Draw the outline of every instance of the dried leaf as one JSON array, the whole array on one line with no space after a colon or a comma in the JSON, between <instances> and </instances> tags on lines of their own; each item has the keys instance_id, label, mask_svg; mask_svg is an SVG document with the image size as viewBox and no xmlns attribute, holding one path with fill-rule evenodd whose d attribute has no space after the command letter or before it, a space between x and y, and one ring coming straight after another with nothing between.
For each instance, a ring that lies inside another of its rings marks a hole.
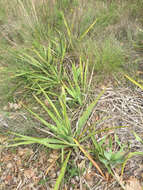
<instances>
[{"instance_id":1,"label":"dried leaf","mask_svg":"<svg viewBox=\"0 0 143 190\"><path fill-rule=\"evenodd\" d=\"M49 102L46 98L44 101L44 102L46 106L50 106Z\"/></svg>"},{"instance_id":2,"label":"dried leaf","mask_svg":"<svg viewBox=\"0 0 143 190\"><path fill-rule=\"evenodd\" d=\"M7 162L13 159L12 155L8 154L9 155L5 155L2 159L2 161L6 163Z\"/></svg>"},{"instance_id":3,"label":"dried leaf","mask_svg":"<svg viewBox=\"0 0 143 190\"><path fill-rule=\"evenodd\" d=\"M7 164L7 168L9 168L9 169L13 167L13 164L11 162Z\"/></svg>"},{"instance_id":4,"label":"dried leaf","mask_svg":"<svg viewBox=\"0 0 143 190\"><path fill-rule=\"evenodd\" d=\"M96 176L96 173L92 171L87 171L85 177L85 178L89 183L89 181L93 181L93 177Z\"/></svg>"},{"instance_id":5,"label":"dried leaf","mask_svg":"<svg viewBox=\"0 0 143 190\"><path fill-rule=\"evenodd\" d=\"M127 182L126 186L126 190L142 190L142 188L138 180L134 177L130 177L130 178Z\"/></svg>"},{"instance_id":6,"label":"dried leaf","mask_svg":"<svg viewBox=\"0 0 143 190\"><path fill-rule=\"evenodd\" d=\"M48 168L46 172L46 174L47 176L49 172L55 164L55 163L59 157L56 157Z\"/></svg>"},{"instance_id":7,"label":"dried leaf","mask_svg":"<svg viewBox=\"0 0 143 190\"><path fill-rule=\"evenodd\" d=\"M19 110L22 106L21 102L17 103L19 104L15 103L8 102L8 105L6 107L5 105L3 109L6 111L7 110Z\"/></svg>"},{"instance_id":8,"label":"dried leaf","mask_svg":"<svg viewBox=\"0 0 143 190\"><path fill-rule=\"evenodd\" d=\"M12 176L11 175L8 175L8 177L7 175L5 179L8 183L11 179L12 181Z\"/></svg>"},{"instance_id":9,"label":"dried leaf","mask_svg":"<svg viewBox=\"0 0 143 190\"><path fill-rule=\"evenodd\" d=\"M20 148L18 149L18 153L20 156L27 155L32 155L33 153L34 152L30 149L26 148Z\"/></svg>"},{"instance_id":10,"label":"dried leaf","mask_svg":"<svg viewBox=\"0 0 143 190\"><path fill-rule=\"evenodd\" d=\"M2 143L6 142L6 141L8 137L1 135L0 136L0 143Z\"/></svg>"},{"instance_id":11,"label":"dried leaf","mask_svg":"<svg viewBox=\"0 0 143 190\"><path fill-rule=\"evenodd\" d=\"M4 106L3 109L5 111L9 110L8 109L8 106Z\"/></svg>"},{"instance_id":12,"label":"dried leaf","mask_svg":"<svg viewBox=\"0 0 143 190\"><path fill-rule=\"evenodd\" d=\"M35 177L35 173L34 170L30 169L28 169L24 171L24 176L28 178L28 179L33 178Z\"/></svg>"}]
</instances>

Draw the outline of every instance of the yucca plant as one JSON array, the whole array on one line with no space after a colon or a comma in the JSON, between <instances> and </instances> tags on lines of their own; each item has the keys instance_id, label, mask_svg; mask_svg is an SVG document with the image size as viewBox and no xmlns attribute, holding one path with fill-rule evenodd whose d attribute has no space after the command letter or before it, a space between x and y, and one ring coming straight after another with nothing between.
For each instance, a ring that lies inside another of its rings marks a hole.
<instances>
[{"instance_id":1,"label":"yucca plant","mask_svg":"<svg viewBox=\"0 0 143 190\"><path fill-rule=\"evenodd\" d=\"M56 40L52 40L52 41L48 43L48 47L45 46L38 43L32 48L15 52L12 51L12 55L17 62L17 69L16 74L14 74L13 78L15 78L22 82L24 84L24 88L33 92L40 93L40 90L38 84L44 89L49 91L53 89L55 89L60 85L62 80L64 77L63 64L63 60L65 55L66 49L66 42L62 39L58 39L61 41L56 42Z\"/></svg>"},{"instance_id":2,"label":"yucca plant","mask_svg":"<svg viewBox=\"0 0 143 190\"><path fill-rule=\"evenodd\" d=\"M65 77L66 63L66 57L69 53L69 52L74 50L74 44L75 44L74 40L76 37L75 41L80 42L88 33L92 29L96 22L95 20L79 38L71 32L71 30L63 13L61 13L66 30L65 34L55 28L54 34L48 38L47 45L43 45L40 41L34 41L32 47L19 50L15 51L16 50L11 50L11 55L10 59L11 59L16 63L17 69L13 68L13 78L21 82L22 86L24 86L24 90L38 93L41 93L38 84L45 90L50 93L54 93L56 88L58 92L62 81L66 81ZM88 64L86 63L84 64L80 61L77 72L73 62L70 66L72 69L74 84L70 84L70 82L67 78L67 82L70 85L65 87L69 94L69 92L73 99L79 99L77 100L80 105L82 104L81 91L79 86L82 85L81 89L82 87L85 91L86 86L86 82ZM80 82L77 83L77 78L79 75L80 72ZM73 89L75 85L76 87L75 92ZM72 89L73 93L69 90ZM68 78L68 74L66 77Z\"/></svg>"},{"instance_id":3,"label":"yucca plant","mask_svg":"<svg viewBox=\"0 0 143 190\"><path fill-rule=\"evenodd\" d=\"M56 94L60 91L61 81L66 81L65 76L66 64L69 64L69 57L75 52L78 47L79 50L79 43L85 38L88 33L94 26L96 22L95 20L79 37L74 31L74 27L71 29L70 25L64 15L64 13L59 10L62 21L65 27L57 29L57 27L49 23L46 27L48 27L48 31L45 39L44 35L37 33L36 26L30 21L29 21L30 17L27 11L26 16L27 14L27 19L32 25L32 29L33 36L30 38L32 45L28 44L25 46L16 50L14 48L8 51L8 56L10 53L9 60L11 66L7 72L12 72L12 78L16 79L19 84L20 92L36 92L37 94L41 93L38 84L47 92ZM79 86L78 88L76 84L76 90L73 94L73 100L78 95L78 102L81 106L82 102L81 94L79 96ZM33 7L34 8L33 13L34 19L36 23L40 21L40 16L38 16L37 9ZM26 11L26 5L28 5L28 0L25 6L24 2L18 1L19 3L18 5L23 9L21 10ZM76 59L70 62L69 68L74 72L73 65L72 67L73 62L76 62L77 56ZM80 71L83 77L83 70L79 65ZM67 88L71 88L75 86L75 80L73 85ZM28 7L33 6L30 3ZM86 71L86 66L84 64L84 68ZM81 84L78 82L78 86ZM20 86L22 86L22 91L20 87ZM84 77L86 75L85 71Z\"/></svg>"},{"instance_id":4,"label":"yucca plant","mask_svg":"<svg viewBox=\"0 0 143 190\"><path fill-rule=\"evenodd\" d=\"M90 87L90 83L88 83L88 61L84 63L83 64L81 59L80 57L79 66L76 66L73 62L72 67L72 76L70 77L68 73L67 76L67 82L63 82L63 85L67 92L69 96L67 97L69 101L76 103L80 105L83 105L85 98L88 92Z\"/></svg>"},{"instance_id":5,"label":"yucca plant","mask_svg":"<svg viewBox=\"0 0 143 190\"><path fill-rule=\"evenodd\" d=\"M73 126L67 112L66 97L65 89L63 87L62 89L62 93L59 99L61 110L60 112L57 107L54 105L52 101L43 89L39 86L40 89L43 93L47 101L51 107L51 109L49 109L35 94L34 96L37 101L43 108L50 117L54 123L50 123L36 113L35 113L31 110L27 108L30 113L32 114L46 126L48 130L46 131L49 135L49 137L44 138L32 137L14 133L11 134L18 136L12 140L16 143L10 144L6 147L11 147L20 145L24 145L36 143L41 144L49 148L54 149L62 149L69 148L69 152L67 158L63 164L63 166L61 170L61 173L57 181L55 189L58 189L59 185L64 175L68 161L70 157L71 151L75 148L79 147L80 149L89 159L98 170L101 174L103 176L105 175L104 174L96 163L80 144L81 141L84 136L84 134L81 135L83 129L93 109L97 103L104 91L101 92L97 97L87 108L83 113L81 117L77 120L76 127ZM50 110L52 109L53 111Z\"/></svg>"},{"instance_id":6,"label":"yucca plant","mask_svg":"<svg viewBox=\"0 0 143 190\"><path fill-rule=\"evenodd\" d=\"M48 127L48 131L46 132L53 138L41 138L27 137L22 135L16 134L21 137L17 139L14 140L19 141L23 141L19 143L21 144L22 142L27 144L36 143L40 143L45 145L50 148L58 148L71 147L76 146L73 139L78 139L80 143L81 138L80 140L79 138L81 133L93 109L97 103L99 99L103 93L103 91L99 94L95 101L92 102L83 113L81 117L77 120L76 128L72 126L70 119L67 112L66 97L65 89L63 87L62 89L62 93L59 99L61 110L60 112L58 108L57 108L49 97L43 89L44 88L39 87L40 89L43 93L47 101L51 107L51 109L48 108L46 104L41 101L35 94L34 97L37 101L43 108L50 117L55 124L52 124L47 121L43 118L38 115L38 114L27 108L26 109L39 120L47 127ZM10 146L14 146L19 144L11 144L13 145L8 145ZM52 109L53 111L50 110ZM54 142L55 139L55 144ZM55 146L58 145L57 147Z\"/></svg>"}]
</instances>

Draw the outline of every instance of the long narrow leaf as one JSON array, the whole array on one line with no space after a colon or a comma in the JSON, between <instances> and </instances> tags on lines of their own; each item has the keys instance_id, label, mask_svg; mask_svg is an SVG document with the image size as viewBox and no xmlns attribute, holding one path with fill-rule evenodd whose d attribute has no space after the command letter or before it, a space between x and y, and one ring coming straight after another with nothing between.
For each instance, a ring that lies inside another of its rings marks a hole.
<instances>
[{"instance_id":1,"label":"long narrow leaf","mask_svg":"<svg viewBox=\"0 0 143 190\"><path fill-rule=\"evenodd\" d=\"M9 132L12 134L20 137L22 138L16 138L12 140L25 140L29 141L27 140L32 141L39 141L47 143L61 144L65 144L64 141L56 139L50 138L46 138L34 137L18 134L19 133Z\"/></svg>"},{"instance_id":2,"label":"long narrow leaf","mask_svg":"<svg viewBox=\"0 0 143 190\"><path fill-rule=\"evenodd\" d=\"M23 59L25 61L31 65L32 65L38 68L44 72L44 73L48 75L48 73L43 67L40 62L33 57L25 53L21 53L23 54L19 55L19 60L20 58L23 62Z\"/></svg>"},{"instance_id":3,"label":"long narrow leaf","mask_svg":"<svg viewBox=\"0 0 143 190\"><path fill-rule=\"evenodd\" d=\"M96 23L97 22L97 18L86 30L80 37L80 40L84 38L86 35L93 27Z\"/></svg>"},{"instance_id":4,"label":"long narrow leaf","mask_svg":"<svg viewBox=\"0 0 143 190\"><path fill-rule=\"evenodd\" d=\"M32 111L26 107L24 106L29 112L33 115L46 126L55 133L57 133L57 127L56 127L53 125L44 120L44 119L37 114Z\"/></svg>"},{"instance_id":5,"label":"long narrow leaf","mask_svg":"<svg viewBox=\"0 0 143 190\"><path fill-rule=\"evenodd\" d=\"M87 73L88 73L88 61L85 63L85 70L84 70L84 81L83 81L83 89L84 89L84 93L88 89L89 91L90 85L88 86L88 88L87 88ZM91 76L92 76L92 75ZM89 83L90 84L90 83ZM87 89L86 88L87 88Z\"/></svg>"},{"instance_id":6,"label":"long narrow leaf","mask_svg":"<svg viewBox=\"0 0 143 190\"><path fill-rule=\"evenodd\" d=\"M22 145L34 144L34 142L32 141L23 141L21 142L16 143L7 145L3 146L8 148L9 147L16 147Z\"/></svg>"},{"instance_id":7,"label":"long narrow leaf","mask_svg":"<svg viewBox=\"0 0 143 190\"><path fill-rule=\"evenodd\" d=\"M56 123L57 127L57 134L58 132L65 135L68 134L68 131L65 126L64 127L62 121L58 120L54 114L45 106L39 98L34 95L34 96L38 103L40 103L44 109L55 123Z\"/></svg>"},{"instance_id":8,"label":"long narrow leaf","mask_svg":"<svg viewBox=\"0 0 143 190\"><path fill-rule=\"evenodd\" d=\"M47 63L47 60L44 59L36 49L34 49L33 52L39 57L42 62Z\"/></svg>"},{"instance_id":9,"label":"long narrow leaf","mask_svg":"<svg viewBox=\"0 0 143 190\"><path fill-rule=\"evenodd\" d=\"M8 147L13 147L22 145L33 144L41 144L49 148L54 149L58 149L70 147L68 145L60 144L51 144L40 141L23 141L21 142L12 144L5 146Z\"/></svg>"},{"instance_id":10,"label":"long narrow leaf","mask_svg":"<svg viewBox=\"0 0 143 190\"><path fill-rule=\"evenodd\" d=\"M54 185L54 190L59 190L60 185L64 177L67 166L71 153L71 150L68 154L66 159L63 164L59 175L56 182L55 187Z\"/></svg>"},{"instance_id":11,"label":"long narrow leaf","mask_svg":"<svg viewBox=\"0 0 143 190\"><path fill-rule=\"evenodd\" d=\"M72 47L72 35L69 27L64 15L63 12L61 12L64 23L66 28L67 32L70 42L70 43Z\"/></svg>"},{"instance_id":12,"label":"long narrow leaf","mask_svg":"<svg viewBox=\"0 0 143 190\"><path fill-rule=\"evenodd\" d=\"M52 107L56 114L60 120L62 119L57 109L51 100L41 86L39 84L39 86L45 97L48 101L48 102Z\"/></svg>"},{"instance_id":13,"label":"long narrow leaf","mask_svg":"<svg viewBox=\"0 0 143 190\"><path fill-rule=\"evenodd\" d=\"M17 140L22 141L17 143L16 143L8 145L6 146L11 147L22 145L29 144L33 144L38 143L36 144L41 144L49 148L55 149L59 149L69 147L69 144L63 144L65 143L61 141L63 140L54 139L42 138L32 137L21 135L16 133L12 133L11 131L11 133L21 137L21 140L20 138ZM14 138L13 141L15 140Z\"/></svg>"},{"instance_id":14,"label":"long narrow leaf","mask_svg":"<svg viewBox=\"0 0 143 190\"><path fill-rule=\"evenodd\" d=\"M23 52L20 56L19 54L19 58L21 58L21 59L26 61L30 64L36 67L41 68L41 63L32 56L29 55Z\"/></svg>"},{"instance_id":15,"label":"long narrow leaf","mask_svg":"<svg viewBox=\"0 0 143 190\"><path fill-rule=\"evenodd\" d=\"M133 131L134 136L135 136L137 141L141 142L143 145L143 140L134 132Z\"/></svg>"},{"instance_id":16,"label":"long narrow leaf","mask_svg":"<svg viewBox=\"0 0 143 190\"><path fill-rule=\"evenodd\" d=\"M125 128L130 126L116 126L118 127L114 126L116 127L107 128L99 130L89 134L89 135L85 137L80 140L80 143L95 135L95 134L99 134L103 132L107 132L111 130L112 131L114 129Z\"/></svg>"},{"instance_id":17,"label":"long narrow leaf","mask_svg":"<svg viewBox=\"0 0 143 190\"><path fill-rule=\"evenodd\" d=\"M79 97L81 92L80 91L80 86L78 84L78 75L77 70L74 64L72 66L73 79L75 84L77 94Z\"/></svg>"},{"instance_id":18,"label":"long narrow leaf","mask_svg":"<svg viewBox=\"0 0 143 190\"><path fill-rule=\"evenodd\" d=\"M79 61L80 75L81 83L82 87L84 83L83 80L84 80L83 76L84 74L82 60L80 55Z\"/></svg>"},{"instance_id":19,"label":"long narrow leaf","mask_svg":"<svg viewBox=\"0 0 143 190\"><path fill-rule=\"evenodd\" d=\"M95 101L90 104L86 110L85 112L84 110L84 112L80 118L78 122L78 127L76 133L76 135L79 135L81 131L82 127L83 128L87 121L89 117L92 112L93 109L98 102L100 98L103 94L105 90L103 90L98 96Z\"/></svg>"},{"instance_id":20,"label":"long narrow leaf","mask_svg":"<svg viewBox=\"0 0 143 190\"><path fill-rule=\"evenodd\" d=\"M68 134L71 134L71 127L69 118L67 113L66 106L66 97L65 90L62 86L62 94L60 98L59 99L62 109L63 115L64 120L66 128L68 129Z\"/></svg>"},{"instance_id":21,"label":"long narrow leaf","mask_svg":"<svg viewBox=\"0 0 143 190\"><path fill-rule=\"evenodd\" d=\"M141 85L133 79L130 77L126 75L124 76L134 84L143 90L143 86Z\"/></svg>"}]
</instances>

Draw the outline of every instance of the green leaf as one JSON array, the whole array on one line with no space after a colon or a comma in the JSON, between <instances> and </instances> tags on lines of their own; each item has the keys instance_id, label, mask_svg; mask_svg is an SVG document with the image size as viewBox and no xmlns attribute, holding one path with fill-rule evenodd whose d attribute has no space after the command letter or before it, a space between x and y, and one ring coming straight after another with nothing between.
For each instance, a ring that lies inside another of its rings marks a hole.
<instances>
[{"instance_id":1,"label":"green leaf","mask_svg":"<svg viewBox=\"0 0 143 190\"><path fill-rule=\"evenodd\" d=\"M40 121L42 122L40 123L42 123L55 133L57 133L57 127L49 123L37 114L32 111L26 107L24 106L29 112L33 115Z\"/></svg>"},{"instance_id":2,"label":"green leaf","mask_svg":"<svg viewBox=\"0 0 143 190\"><path fill-rule=\"evenodd\" d=\"M75 66L75 64L73 64L72 67L73 79L75 84L77 95L79 96L81 92L80 91L80 86L78 84L78 70Z\"/></svg>"},{"instance_id":3,"label":"green leaf","mask_svg":"<svg viewBox=\"0 0 143 190\"><path fill-rule=\"evenodd\" d=\"M81 130L84 126L89 118L90 114L92 113L93 109L98 102L98 101L103 94L105 90L103 90L98 96L95 101L90 104L86 110L85 112L84 110L84 112L80 118L78 122L78 127L76 133L76 135L79 135L81 131Z\"/></svg>"},{"instance_id":4,"label":"green leaf","mask_svg":"<svg viewBox=\"0 0 143 190\"><path fill-rule=\"evenodd\" d=\"M63 116L65 124L65 126L68 131L68 133L66 134L70 135L71 133L71 126L69 118L67 113L66 106L66 95L64 87L62 87L62 93L60 98L59 99L62 109Z\"/></svg>"},{"instance_id":5,"label":"green leaf","mask_svg":"<svg viewBox=\"0 0 143 190\"><path fill-rule=\"evenodd\" d=\"M66 127L64 126L63 125L62 120L58 120L56 116L49 110L39 98L34 95L33 94L34 98L38 101L37 102L41 104L44 109L55 123L56 123L57 127L56 128L58 134L58 132L65 135L68 134L68 131Z\"/></svg>"},{"instance_id":6,"label":"green leaf","mask_svg":"<svg viewBox=\"0 0 143 190\"><path fill-rule=\"evenodd\" d=\"M40 141L44 143L48 143L61 144L66 144L61 140L53 138L46 138L34 137L23 135L16 133L11 132L11 134L13 134L22 138L16 138L13 140L23 140L36 141Z\"/></svg>"},{"instance_id":7,"label":"green leaf","mask_svg":"<svg viewBox=\"0 0 143 190\"><path fill-rule=\"evenodd\" d=\"M101 156L99 156L99 158L100 162L104 164L110 174L112 174L112 171L108 160L107 160Z\"/></svg>"},{"instance_id":8,"label":"green leaf","mask_svg":"<svg viewBox=\"0 0 143 190\"><path fill-rule=\"evenodd\" d=\"M104 155L107 160L111 160L111 156L112 156L111 152L104 151Z\"/></svg>"},{"instance_id":9,"label":"green leaf","mask_svg":"<svg viewBox=\"0 0 143 190\"><path fill-rule=\"evenodd\" d=\"M66 159L63 164L59 175L56 181L56 183L54 187L54 190L59 190L60 185L64 177L67 166L71 153L71 150L68 154Z\"/></svg>"},{"instance_id":10,"label":"green leaf","mask_svg":"<svg viewBox=\"0 0 143 190\"><path fill-rule=\"evenodd\" d=\"M20 56L19 54L19 58L21 58L23 60L28 62L29 64L39 68L40 70L42 67L42 66L40 62L30 55L28 55L28 54L23 52Z\"/></svg>"},{"instance_id":11,"label":"green leaf","mask_svg":"<svg viewBox=\"0 0 143 190\"><path fill-rule=\"evenodd\" d=\"M60 140L55 138L43 138L35 137L27 136L12 132L9 132L12 134L21 137L19 138L14 138L13 141L22 141L24 142L20 142L18 143L27 144L29 142L31 143L29 144L36 143L42 144L50 148L54 148L55 149L63 147L72 146L72 145L64 140Z\"/></svg>"},{"instance_id":12,"label":"green leaf","mask_svg":"<svg viewBox=\"0 0 143 190\"><path fill-rule=\"evenodd\" d=\"M61 12L62 17L66 28L69 39L69 41L72 47L73 47L72 42L72 34L69 26L66 20L63 12Z\"/></svg>"},{"instance_id":13,"label":"green leaf","mask_svg":"<svg viewBox=\"0 0 143 190\"><path fill-rule=\"evenodd\" d=\"M32 50L41 60L42 62L47 63L47 62L40 54L35 48L34 50Z\"/></svg>"},{"instance_id":14,"label":"green leaf","mask_svg":"<svg viewBox=\"0 0 143 190\"><path fill-rule=\"evenodd\" d=\"M68 88L64 83L63 85L65 89L66 89L70 96L71 95L74 99L76 96L75 95L75 91L72 87L72 89Z\"/></svg>"},{"instance_id":15,"label":"green leaf","mask_svg":"<svg viewBox=\"0 0 143 190\"><path fill-rule=\"evenodd\" d=\"M22 145L34 144L34 142L32 141L25 141L16 143L12 144L6 145L3 147L16 147Z\"/></svg>"},{"instance_id":16,"label":"green leaf","mask_svg":"<svg viewBox=\"0 0 143 190\"><path fill-rule=\"evenodd\" d=\"M84 85L84 79L83 75L84 73L82 61L81 57L80 55L79 61L80 75L81 83L83 87Z\"/></svg>"},{"instance_id":17,"label":"green leaf","mask_svg":"<svg viewBox=\"0 0 143 190\"><path fill-rule=\"evenodd\" d=\"M48 101L48 102L52 107L59 119L62 119L57 109L51 100L41 86L39 84L39 86L45 97Z\"/></svg>"},{"instance_id":18,"label":"green leaf","mask_svg":"<svg viewBox=\"0 0 143 190\"><path fill-rule=\"evenodd\" d=\"M102 146L104 143L108 135L106 135L99 141L99 145Z\"/></svg>"},{"instance_id":19,"label":"green leaf","mask_svg":"<svg viewBox=\"0 0 143 190\"><path fill-rule=\"evenodd\" d=\"M97 142L94 136L91 137L91 138L95 148L97 152L99 152L101 147L100 146Z\"/></svg>"},{"instance_id":20,"label":"green leaf","mask_svg":"<svg viewBox=\"0 0 143 190\"><path fill-rule=\"evenodd\" d=\"M117 142L117 143L120 147L121 149L122 146L120 141L119 140L118 136L115 134L115 142Z\"/></svg>"},{"instance_id":21,"label":"green leaf","mask_svg":"<svg viewBox=\"0 0 143 190\"><path fill-rule=\"evenodd\" d=\"M133 131L134 136L135 136L137 141L141 142L143 145L143 140L134 132Z\"/></svg>"},{"instance_id":22,"label":"green leaf","mask_svg":"<svg viewBox=\"0 0 143 190\"><path fill-rule=\"evenodd\" d=\"M125 159L125 154L122 152L121 151L113 153L111 157L110 164L114 167L119 164L121 164L125 161L126 157Z\"/></svg>"}]
</instances>

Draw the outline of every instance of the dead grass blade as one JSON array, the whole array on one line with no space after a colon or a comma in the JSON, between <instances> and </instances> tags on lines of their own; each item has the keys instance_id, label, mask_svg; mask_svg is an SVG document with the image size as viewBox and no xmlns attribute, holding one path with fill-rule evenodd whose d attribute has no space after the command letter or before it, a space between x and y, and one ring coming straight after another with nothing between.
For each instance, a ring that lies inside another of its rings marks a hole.
<instances>
[{"instance_id":1,"label":"dead grass blade","mask_svg":"<svg viewBox=\"0 0 143 190\"><path fill-rule=\"evenodd\" d=\"M59 156L53 160L53 161L46 171L45 175L49 175L48 174L51 169L55 164L55 163L61 155Z\"/></svg>"},{"instance_id":2,"label":"dead grass blade","mask_svg":"<svg viewBox=\"0 0 143 190\"><path fill-rule=\"evenodd\" d=\"M98 165L93 159L89 153L84 150L84 149L79 143L76 139L73 139L74 141L80 149L84 154L91 162L96 168L103 177L105 180L106 178L102 171Z\"/></svg>"}]
</instances>

